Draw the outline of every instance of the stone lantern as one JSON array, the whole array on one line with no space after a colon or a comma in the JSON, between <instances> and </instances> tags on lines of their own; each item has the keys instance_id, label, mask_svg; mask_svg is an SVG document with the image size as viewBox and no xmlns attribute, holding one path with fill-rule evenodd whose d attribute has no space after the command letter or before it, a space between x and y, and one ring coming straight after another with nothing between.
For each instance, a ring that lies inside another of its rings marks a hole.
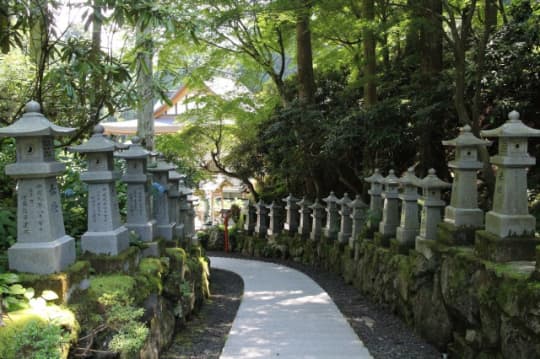
<instances>
[{"instance_id":1,"label":"stone lantern","mask_svg":"<svg viewBox=\"0 0 540 359\"><path fill-rule=\"evenodd\" d=\"M174 235L179 238L183 238L184 234L184 223L180 219L180 198L182 195L179 190L179 182L182 180L183 176L175 170L170 170L168 178L169 189L168 193L170 206L170 217L176 224L174 230Z\"/></svg>"},{"instance_id":2,"label":"stone lantern","mask_svg":"<svg viewBox=\"0 0 540 359\"><path fill-rule=\"evenodd\" d=\"M269 219L268 224L268 228L267 232L269 236L275 236L279 235L282 231L283 227L283 207L277 201L273 201L270 205L267 206Z\"/></svg>"},{"instance_id":3,"label":"stone lantern","mask_svg":"<svg viewBox=\"0 0 540 359\"><path fill-rule=\"evenodd\" d=\"M188 200L188 196L194 192L190 188L186 187L185 182L185 175L181 175L178 185L178 191L180 195L179 199L178 208L179 215L178 217L178 221L177 225L183 226L182 237L185 237L186 228L187 224L187 220L189 216L188 212L190 211L190 206Z\"/></svg>"},{"instance_id":4,"label":"stone lantern","mask_svg":"<svg viewBox=\"0 0 540 359\"><path fill-rule=\"evenodd\" d=\"M312 229L310 235L311 240L316 241L321 240L322 231L322 227L324 216L325 207L320 203L318 199L315 199L315 202L309 207L312 211L311 218L312 216Z\"/></svg>"},{"instance_id":5,"label":"stone lantern","mask_svg":"<svg viewBox=\"0 0 540 359\"><path fill-rule=\"evenodd\" d=\"M299 208L298 204L299 200L289 193L288 197L281 200L286 203L285 207L286 213L286 219L284 227L287 231L289 235L293 235L298 232L299 212Z\"/></svg>"},{"instance_id":6,"label":"stone lantern","mask_svg":"<svg viewBox=\"0 0 540 359\"><path fill-rule=\"evenodd\" d=\"M298 232L302 238L307 238L311 231L312 226L311 217L311 213L312 211L310 207L313 204L305 198L307 197L303 197L302 200L297 203L299 207L299 221Z\"/></svg>"},{"instance_id":7,"label":"stone lantern","mask_svg":"<svg viewBox=\"0 0 540 359\"><path fill-rule=\"evenodd\" d=\"M256 209L254 205L250 202L248 202L246 206L246 214L244 226L244 229L248 235L252 235L256 224L257 215L256 214Z\"/></svg>"},{"instance_id":8,"label":"stone lantern","mask_svg":"<svg viewBox=\"0 0 540 359\"><path fill-rule=\"evenodd\" d=\"M390 170L388 176L384 178L383 182L384 188L382 195L384 202L382 214L382 220L379 225L379 232L382 236L382 240L385 245L388 239L394 237L396 233L396 229L399 225L399 187L400 183L399 178L395 176L394 170Z\"/></svg>"},{"instance_id":9,"label":"stone lantern","mask_svg":"<svg viewBox=\"0 0 540 359\"><path fill-rule=\"evenodd\" d=\"M65 234L62 209L56 177L65 171L65 165L56 161L54 152L53 137L72 134L76 129L56 126L41 114L39 102L31 101L26 104L24 113L21 118L9 126L0 129L0 137L14 137L16 141L16 163L7 165L5 169L6 174L17 179L17 242L8 249L9 269L39 274L49 274L63 270L75 261L75 243L73 238Z\"/></svg>"},{"instance_id":10,"label":"stone lantern","mask_svg":"<svg viewBox=\"0 0 540 359\"><path fill-rule=\"evenodd\" d=\"M154 217L157 222L157 235L167 240L172 240L174 236L174 229L176 225L173 218L170 215L170 200L167 193L169 189L169 181L168 176L170 171L175 169L175 167L159 159L156 162L154 167L149 167L148 170L153 175L153 185L154 189L153 194L153 203Z\"/></svg>"},{"instance_id":11,"label":"stone lantern","mask_svg":"<svg viewBox=\"0 0 540 359\"><path fill-rule=\"evenodd\" d=\"M414 174L414 168L410 167L403 175L400 179L400 183L403 189L399 197L402 201L401 216L400 224L396 231L396 239L400 246L404 248L413 248L415 244L415 239L419 233L419 214L418 201L419 197L418 192L418 188L420 179Z\"/></svg>"},{"instance_id":12,"label":"stone lantern","mask_svg":"<svg viewBox=\"0 0 540 359\"><path fill-rule=\"evenodd\" d=\"M341 217L341 223L340 230L338 234L338 241L341 243L348 243L350 236L351 238L352 224L350 203L352 202L347 193L344 193L344 196L338 200L338 204L340 205L340 209L339 213Z\"/></svg>"},{"instance_id":13,"label":"stone lantern","mask_svg":"<svg viewBox=\"0 0 540 359\"><path fill-rule=\"evenodd\" d=\"M268 227L268 209L267 207L262 200L259 200L259 201L256 205L257 223L256 221L255 232L257 234L259 238L264 238L266 235Z\"/></svg>"},{"instance_id":14,"label":"stone lantern","mask_svg":"<svg viewBox=\"0 0 540 359\"><path fill-rule=\"evenodd\" d=\"M491 164L497 166L496 183L492 210L485 215L485 223L486 233L481 231L477 232L476 241L476 248L481 256L498 261L521 260L534 260L534 250L539 241L534 239L536 221L534 216L528 214L527 181L527 168L536 164L535 158L530 156L527 151L528 137L540 137L540 130L534 129L527 126L520 121L518 112L512 111L508 116L508 121L496 129L481 131L481 136L498 138L498 154L490 159Z\"/></svg>"},{"instance_id":15,"label":"stone lantern","mask_svg":"<svg viewBox=\"0 0 540 359\"><path fill-rule=\"evenodd\" d=\"M195 209L194 198L191 196L187 197L188 209L186 215L184 226L184 237L188 239L192 239L195 235L195 221L196 213Z\"/></svg>"},{"instance_id":16,"label":"stone lantern","mask_svg":"<svg viewBox=\"0 0 540 359\"><path fill-rule=\"evenodd\" d=\"M326 225L324 231L326 237L332 240L337 239L337 233L339 232L340 224L340 217L338 207L338 199L335 195L334 192L330 192L329 196L323 199L326 204L326 210L327 216Z\"/></svg>"},{"instance_id":17,"label":"stone lantern","mask_svg":"<svg viewBox=\"0 0 540 359\"><path fill-rule=\"evenodd\" d=\"M415 249L429 258L431 255L431 251L426 247L424 242L428 240L436 240L437 236L437 227L442 219L441 213L446 203L441 198L441 191L452 186L448 183L443 181L436 176L436 171L432 168L430 168L426 177L418 182L419 187L422 189L422 197L417 201L422 207L421 220L419 234L416 238Z\"/></svg>"},{"instance_id":18,"label":"stone lantern","mask_svg":"<svg viewBox=\"0 0 540 359\"><path fill-rule=\"evenodd\" d=\"M352 221L352 225L351 234L349 241L349 245L351 249L354 249L354 242L358 239L366 220L366 212L368 207L361 199L360 195L356 195L355 200L348 204L352 211L350 215Z\"/></svg>"},{"instance_id":19,"label":"stone lantern","mask_svg":"<svg viewBox=\"0 0 540 359\"><path fill-rule=\"evenodd\" d=\"M477 171L483 167L482 163L477 160L478 156L478 148L481 146L489 146L491 142L477 138L472 134L470 126L467 125L460 129L460 135L452 140L442 141L443 145L455 147L455 159L449 163L449 167L453 170L454 176L452 188L450 205L445 208L444 222L448 227L448 231L452 233L452 242L461 243L459 242L470 243L474 242L474 230L482 227L484 214L482 210L478 208L477 179Z\"/></svg>"},{"instance_id":20,"label":"stone lantern","mask_svg":"<svg viewBox=\"0 0 540 359\"><path fill-rule=\"evenodd\" d=\"M81 174L81 180L88 184L88 230L81 236L81 246L83 251L99 254L116 255L129 247L129 238L127 228L121 224L115 185L115 181L121 176L115 171L113 153L118 147L116 143L103 136L104 126L97 125L91 138L83 144L71 147L70 151L85 155L87 162L87 171Z\"/></svg>"},{"instance_id":21,"label":"stone lantern","mask_svg":"<svg viewBox=\"0 0 540 359\"><path fill-rule=\"evenodd\" d=\"M370 213L370 218L368 223L368 227L372 229L377 229L379 223L381 219L382 215L383 202L382 197L383 182L384 178L380 173L379 169L375 169L373 174L369 177L365 178L366 182L370 183L370 188L368 192L370 196L370 205L369 209Z\"/></svg>"},{"instance_id":22,"label":"stone lantern","mask_svg":"<svg viewBox=\"0 0 540 359\"><path fill-rule=\"evenodd\" d=\"M126 161L126 171L121 180L127 184L127 222L125 225L129 230L137 233L142 241L149 242L153 240L156 232L156 220L152 218L149 189L150 185L149 176L147 173L147 162L150 152L145 149L141 145L141 141L139 137L135 136L131 139L132 143L127 150L115 153L115 157L122 158Z\"/></svg>"}]
</instances>

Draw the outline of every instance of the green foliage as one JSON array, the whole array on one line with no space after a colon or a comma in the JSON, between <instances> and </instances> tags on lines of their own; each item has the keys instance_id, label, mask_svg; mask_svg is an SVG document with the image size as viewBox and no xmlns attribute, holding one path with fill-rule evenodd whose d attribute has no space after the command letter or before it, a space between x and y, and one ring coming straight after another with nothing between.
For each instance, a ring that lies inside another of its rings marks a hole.
<instances>
[{"instance_id":1,"label":"green foliage","mask_svg":"<svg viewBox=\"0 0 540 359\"><path fill-rule=\"evenodd\" d=\"M59 190L60 190L64 221L66 232L75 237L79 237L87 230L87 215L88 193L87 185L80 180L80 174L86 170L86 163L82 157L65 154L60 154L59 159L66 164L66 172L59 180Z\"/></svg>"},{"instance_id":2,"label":"green foliage","mask_svg":"<svg viewBox=\"0 0 540 359\"><path fill-rule=\"evenodd\" d=\"M12 348L5 348L14 354L18 357L26 358L45 359L56 359L62 357L64 346L68 341L68 336L65 332L62 327L54 323L37 320L32 320L26 324L18 334L13 339Z\"/></svg>"},{"instance_id":3,"label":"green foliage","mask_svg":"<svg viewBox=\"0 0 540 359\"><path fill-rule=\"evenodd\" d=\"M0 316L5 310L7 312L23 308L27 306L28 302L25 296L27 290L19 282L19 278L16 274L7 272L8 273L0 273ZM2 324L2 318L0 317L0 327Z\"/></svg>"},{"instance_id":4,"label":"green foliage","mask_svg":"<svg viewBox=\"0 0 540 359\"><path fill-rule=\"evenodd\" d=\"M144 309L133 306L133 299L122 292L118 291L114 291L105 293L98 298L98 302L104 307L104 315L105 325L109 331L113 334L112 338L108 345L109 349L114 352L120 353L122 358L129 358L138 353L144 344L149 332L148 328L140 320L144 313Z\"/></svg>"}]
</instances>

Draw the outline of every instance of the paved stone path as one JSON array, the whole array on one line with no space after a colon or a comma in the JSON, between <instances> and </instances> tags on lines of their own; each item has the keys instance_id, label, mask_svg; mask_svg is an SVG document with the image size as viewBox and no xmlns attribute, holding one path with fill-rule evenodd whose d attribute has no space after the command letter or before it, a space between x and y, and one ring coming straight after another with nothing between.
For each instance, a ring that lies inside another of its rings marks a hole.
<instances>
[{"instance_id":1,"label":"paved stone path","mask_svg":"<svg viewBox=\"0 0 540 359\"><path fill-rule=\"evenodd\" d=\"M236 273L244 279L244 295L220 359L239 359L262 358L309 359L372 358L367 349L354 332L327 293L306 275L286 266L250 260L215 257L211 257L211 267L228 270Z\"/></svg>"}]
</instances>

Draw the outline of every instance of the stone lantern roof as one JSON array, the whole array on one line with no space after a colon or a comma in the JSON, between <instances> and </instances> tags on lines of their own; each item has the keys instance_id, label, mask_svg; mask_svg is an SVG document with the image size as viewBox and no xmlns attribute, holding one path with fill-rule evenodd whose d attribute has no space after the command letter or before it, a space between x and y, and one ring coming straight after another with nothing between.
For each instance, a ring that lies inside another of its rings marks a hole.
<instances>
[{"instance_id":1,"label":"stone lantern roof","mask_svg":"<svg viewBox=\"0 0 540 359\"><path fill-rule=\"evenodd\" d=\"M323 209L325 208L320 202L318 198L317 198L312 205L311 205L308 207L314 210L315 213L315 210Z\"/></svg>"},{"instance_id":2,"label":"stone lantern roof","mask_svg":"<svg viewBox=\"0 0 540 359\"><path fill-rule=\"evenodd\" d=\"M361 198L361 196L357 194L354 200L348 203L348 206L353 209L358 209L367 208L368 206Z\"/></svg>"},{"instance_id":3,"label":"stone lantern roof","mask_svg":"<svg viewBox=\"0 0 540 359\"><path fill-rule=\"evenodd\" d=\"M421 181L421 179L416 176L414 172L414 168L413 167L409 167L408 169L399 180L400 183L404 186L419 186L419 181Z\"/></svg>"},{"instance_id":4,"label":"stone lantern roof","mask_svg":"<svg viewBox=\"0 0 540 359\"><path fill-rule=\"evenodd\" d=\"M74 133L77 129L58 126L50 122L41 112L41 107L39 103L35 101L31 101L26 104L24 113L19 120L8 126L0 129L0 137L18 137L41 136L62 136Z\"/></svg>"},{"instance_id":5,"label":"stone lantern roof","mask_svg":"<svg viewBox=\"0 0 540 359\"><path fill-rule=\"evenodd\" d=\"M69 150L73 152L84 153L109 152L112 152L121 147L116 142L109 139L103 135L104 131L104 127L101 125L96 125L94 128L94 133L89 140L80 145L70 147Z\"/></svg>"},{"instance_id":6,"label":"stone lantern roof","mask_svg":"<svg viewBox=\"0 0 540 359\"><path fill-rule=\"evenodd\" d=\"M179 181L185 177L176 171L175 170L171 170L170 172L169 170L169 179L173 181Z\"/></svg>"},{"instance_id":7,"label":"stone lantern roof","mask_svg":"<svg viewBox=\"0 0 540 359\"><path fill-rule=\"evenodd\" d=\"M465 127L460 128L460 134L456 138L449 140L442 141L442 144L446 146L461 147L465 147L476 146L481 145L486 146L491 144L491 141L484 140L477 137L471 132L471 127L468 125L463 126Z\"/></svg>"},{"instance_id":8,"label":"stone lantern roof","mask_svg":"<svg viewBox=\"0 0 540 359\"><path fill-rule=\"evenodd\" d=\"M304 196L301 200L297 202L297 205L300 206L310 206L312 203Z\"/></svg>"},{"instance_id":9,"label":"stone lantern roof","mask_svg":"<svg viewBox=\"0 0 540 359\"><path fill-rule=\"evenodd\" d=\"M327 203L336 203L340 200L334 195L336 194L332 191L331 191L328 197L324 198L323 201Z\"/></svg>"},{"instance_id":10,"label":"stone lantern roof","mask_svg":"<svg viewBox=\"0 0 540 359\"><path fill-rule=\"evenodd\" d=\"M138 136L134 136L131 140L132 143L127 150L120 152L115 153L116 157L127 159L145 159L150 155L150 151L146 150L141 144L141 140Z\"/></svg>"},{"instance_id":11,"label":"stone lantern roof","mask_svg":"<svg viewBox=\"0 0 540 359\"><path fill-rule=\"evenodd\" d=\"M288 204L295 202L295 203L299 201L299 199L294 197L290 192L289 195L286 197L282 199L282 201L287 203Z\"/></svg>"},{"instance_id":12,"label":"stone lantern roof","mask_svg":"<svg viewBox=\"0 0 540 359\"><path fill-rule=\"evenodd\" d=\"M390 170L388 176L387 176L383 178L381 183L385 184L386 185L390 185L390 186L394 185L396 186L400 184L400 180L399 178L395 176L395 172L394 170Z\"/></svg>"},{"instance_id":13,"label":"stone lantern roof","mask_svg":"<svg viewBox=\"0 0 540 359\"><path fill-rule=\"evenodd\" d=\"M374 173L370 176L366 178L365 179L366 182L373 183L383 183L384 178L380 173L379 169L377 167L374 171Z\"/></svg>"},{"instance_id":14,"label":"stone lantern roof","mask_svg":"<svg viewBox=\"0 0 540 359\"><path fill-rule=\"evenodd\" d=\"M535 129L528 126L524 124L520 119L520 115L517 111L513 111L508 114L508 120L504 124L497 128L490 130L485 130L481 131L481 135L485 137L540 137L540 130Z\"/></svg>"},{"instance_id":15,"label":"stone lantern roof","mask_svg":"<svg viewBox=\"0 0 540 359\"><path fill-rule=\"evenodd\" d=\"M418 185L423 188L428 189L439 189L450 188L451 184L444 181L443 181L437 177L435 169L432 168L428 170L428 175L424 178L418 182Z\"/></svg>"},{"instance_id":16,"label":"stone lantern roof","mask_svg":"<svg viewBox=\"0 0 540 359\"><path fill-rule=\"evenodd\" d=\"M177 168L176 166L170 163L164 161L158 160L155 167L149 168L148 167L148 171L155 172L162 172L174 170Z\"/></svg>"}]
</instances>

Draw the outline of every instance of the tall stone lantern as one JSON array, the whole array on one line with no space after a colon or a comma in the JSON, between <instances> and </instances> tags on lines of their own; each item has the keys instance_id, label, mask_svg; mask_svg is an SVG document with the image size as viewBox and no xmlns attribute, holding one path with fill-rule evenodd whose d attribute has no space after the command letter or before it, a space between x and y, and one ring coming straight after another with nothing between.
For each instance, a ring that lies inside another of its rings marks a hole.
<instances>
[{"instance_id":1,"label":"tall stone lantern","mask_svg":"<svg viewBox=\"0 0 540 359\"><path fill-rule=\"evenodd\" d=\"M431 257L432 253L430 249L426 244L427 241L433 241L437 239L437 226L442 220L442 210L445 206L445 202L441 198L442 190L451 187L450 184L438 178L435 169L430 168L426 177L418 182L418 186L422 188L422 195L418 200L418 204L422 205L421 220L419 234L416 238L415 245L416 250L424 254L427 258Z\"/></svg>"},{"instance_id":2,"label":"tall stone lantern","mask_svg":"<svg viewBox=\"0 0 540 359\"><path fill-rule=\"evenodd\" d=\"M312 227L310 235L310 239L314 241L319 241L322 236L322 226L324 218L325 208L319 201L317 197L313 204L309 207L312 211L311 218L312 216Z\"/></svg>"},{"instance_id":3,"label":"tall stone lantern","mask_svg":"<svg viewBox=\"0 0 540 359\"><path fill-rule=\"evenodd\" d=\"M285 198L281 201L285 202L286 218L284 226L285 229L289 235L293 235L297 233L298 229L299 221L299 207L298 205L299 199L294 197L291 193Z\"/></svg>"},{"instance_id":4,"label":"tall stone lantern","mask_svg":"<svg viewBox=\"0 0 540 359\"><path fill-rule=\"evenodd\" d=\"M53 140L54 136L63 136L74 133L75 129L57 126L50 122L40 111L40 104L32 100L25 105L25 112L19 120L9 126L0 129L0 137L14 137L16 141L17 163L6 165L5 170L7 175L17 179L17 242L8 249L9 268L14 270L39 274L48 274L60 271L64 269L75 261L75 243L73 238L65 234L62 210L56 177L65 171L65 165L56 161L54 153Z\"/></svg>"},{"instance_id":5,"label":"tall stone lantern","mask_svg":"<svg viewBox=\"0 0 540 359\"><path fill-rule=\"evenodd\" d=\"M332 240L337 239L337 235L339 231L340 227L340 216L338 207L338 203L339 199L335 196L334 192L330 192L329 196L323 199L326 204L326 211L327 215L326 226L324 230L324 233L326 237Z\"/></svg>"},{"instance_id":6,"label":"tall stone lantern","mask_svg":"<svg viewBox=\"0 0 540 359\"><path fill-rule=\"evenodd\" d=\"M485 215L485 228L488 235L481 231L477 232L476 241L476 249L481 256L497 261L528 260L534 259L534 250L539 241L534 239L536 221L534 216L528 214L527 181L527 168L535 164L536 160L527 153L528 137L540 137L540 131L527 126L520 121L518 112L512 111L508 116L508 121L496 129L481 131L481 136L498 138L498 154L490 159L491 163L497 167L495 191L492 210Z\"/></svg>"},{"instance_id":7,"label":"tall stone lantern","mask_svg":"<svg viewBox=\"0 0 540 359\"><path fill-rule=\"evenodd\" d=\"M354 249L354 242L358 239L365 224L367 210L368 206L363 202L360 195L356 195L355 199L347 205L350 207L351 211L350 217L352 222L351 235L349 239L349 245L351 249Z\"/></svg>"},{"instance_id":8,"label":"tall stone lantern","mask_svg":"<svg viewBox=\"0 0 540 359\"><path fill-rule=\"evenodd\" d=\"M254 229L255 232L259 238L265 238L268 228L268 209L266 204L261 200L259 200L259 201L256 205L256 212L257 218L256 225Z\"/></svg>"},{"instance_id":9,"label":"tall stone lantern","mask_svg":"<svg viewBox=\"0 0 540 359\"><path fill-rule=\"evenodd\" d=\"M414 248L416 236L418 235L420 226L419 222L418 193L418 188L420 179L415 175L413 167L410 167L404 175L400 178L400 182L403 189L401 194L399 196L402 202L401 215L400 224L396 231L396 239L401 248Z\"/></svg>"},{"instance_id":10,"label":"tall stone lantern","mask_svg":"<svg viewBox=\"0 0 540 359\"><path fill-rule=\"evenodd\" d=\"M302 238L307 238L311 231L312 226L311 217L311 213L312 211L310 207L313 204L304 196L297 204L299 207L299 221L298 232Z\"/></svg>"},{"instance_id":11,"label":"tall stone lantern","mask_svg":"<svg viewBox=\"0 0 540 359\"><path fill-rule=\"evenodd\" d=\"M364 179L366 182L370 183L370 188L368 192L370 196L369 212L370 212L369 216L368 227L372 229L377 229L379 223L382 218L382 213L383 203L382 194L384 177L380 173L379 169L375 169L372 175Z\"/></svg>"},{"instance_id":12,"label":"tall stone lantern","mask_svg":"<svg viewBox=\"0 0 540 359\"><path fill-rule=\"evenodd\" d=\"M267 206L268 212L268 226L267 233L270 237L274 237L278 235L282 232L283 226L283 208L277 200L273 200L271 204Z\"/></svg>"},{"instance_id":13,"label":"tall stone lantern","mask_svg":"<svg viewBox=\"0 0 540 359\"><path fill-rule=\"evenodd\" d=\"M453 170L454 178L452 185L452 189L450 205L445 208L444 225L440 229L449 234L442 236L450 238L452 243L473 243L474 239L474 230L478 229L482 227L484 214L482 210L478 208L477 177L477 171L483 167L482 163L477 160L478 156L478 148L481 146L489 146L491 142L476 137L472 134L470 126L467 125L460 129L460 135L452 140L442 141L443 145L448 146L455 147L455 159L449 163L449 167Z\"/></svg>"},{"instance_id":14,"label":"tall stone lantern","mask_svg":"<svg viewBox=\"0 0 540 359\"><path fill-rule=\"evenodd\" d=\"M169 171L173 170L176 168L162 160L158 159L154 167L149 167L148 171L152 173L153 181L157 188L153 194L153 203L154 217L157 222L157 235L167 240L172 240L174 235L174 229L176 225L175 221L170 215L170 200L167 193L169 189Z\"/></svg>"},{"instance_id":15,"label":"tall stone lantern","mask_svg":"<svg viewBox=\"0 0 540 359\"><path fill-rule=\"evenodd\" d=\"M379 225L379 232L382 237L381 239L383 244L387 244L387 239L395 236L397 227L399 226L399 189L400 183L399 178L395 176L394 170L390 170L388 176L384 178L383 182L384 188L382 195L384 202L382 216L382 220Z\"/></svg>"},{"instance_id":16,"label":"tall stone lantern","mask_svg":"<svg viewBox=\"0 0 540 359\"><path fill-rule=\"evenodd\" d=\"M184 234L184 224L181 220L180 211L180 199L182 195L179 190L179 184L183 177L181 174L174 170L170 170L168 178L169 189L168 193L170 206L170 217L176 224L174 230L174 235L179 238L183 238Z\"/></svg>"},{"instance_id":17,"label":"tall stone lantern","mask_svg":"<svg viewBox=\"0 0 540 359\"><path fill-rule=\"evenodd\" d=\"M113 154L119 145L104 136L104 127L98 124L94 129L94 133L89 140L80 145L68 148L70 151L85 155L87 163L87 171L81 174L80 179L88 184L88 230L81 236L81 246L83 251L99 254L116 255L129 247L129 238L127 228L121 224L115 184L120 175L114 168L114 161Z\"/></svg>"},{"instance_id":18,"label":"tall stone lantern","mask_svg":"<svg viewBox=\"0 0 540 359\"><path fill-rule=\"evenodd\" d=\"M149 187L150 188L149 176L147 173L147 163L150 152L141 145L141 141L139 137L135 136L131 140L132 143L127 150L115 153L115 157L122 158L126 161L126 171L122 178L127 185L127 221L125 225L129 230L137 233L142 241L148 242L152 241L156 233L156 220L152 218Z\"/></svg>"},{"instance_id":19,"label":"tall stone lantern","mask_svg":"<svg viewBox=\"0 0 540 359\"><path fill-rule=\"evenodd\" d=\"M340 230L338 234L338 241L341 243L348 243L351 236L352 228L352 222L351 215L352 211L350 206L351 200L347 193L344 193L344 196L338 200L338 204L340 205L340 209L339 213L341 217L341 221Z\"/></svg>"}]
</instances>

